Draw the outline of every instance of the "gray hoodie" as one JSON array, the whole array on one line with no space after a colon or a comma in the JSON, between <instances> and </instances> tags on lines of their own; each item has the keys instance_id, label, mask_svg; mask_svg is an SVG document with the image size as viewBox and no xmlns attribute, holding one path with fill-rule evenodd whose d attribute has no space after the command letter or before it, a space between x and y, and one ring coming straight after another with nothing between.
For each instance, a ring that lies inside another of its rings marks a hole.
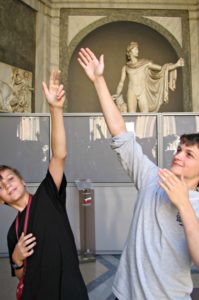
<instances>
[{"instance_id":1,"label":"gray hoodie","mask_svg":"<svg viewBox=\"0 0 199 300\"><path fill-rule=\"evenodd\" d=\"M113 138L111 146L116 152L122 165L132 179L138 191L138 194L135 206L134 213L129 232L123 251L113 285L113 292L119 300L189 300L193 287L190 271L192 263L182 223L177 209L171 202L164 191L159 185L158 167L143 154L142 149L135 139L135 137L132 133L128 132ZM199 193L196 191L189 191L189 199L199 219Z\"/></svg>"}]
</instances>

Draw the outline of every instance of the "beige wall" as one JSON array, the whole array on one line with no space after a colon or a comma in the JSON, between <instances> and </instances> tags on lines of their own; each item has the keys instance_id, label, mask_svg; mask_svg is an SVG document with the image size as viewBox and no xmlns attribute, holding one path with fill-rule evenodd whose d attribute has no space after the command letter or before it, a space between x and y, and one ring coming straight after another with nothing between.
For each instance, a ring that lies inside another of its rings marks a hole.
<instances>
[{"instance_id":1,"label":"beige wall","mask_svg":"<svg viewBox=\"0 0 199 300\"><path fill-rule=\"evenodd\" d=\"M199 73L199 23L198 19L199 1L190 0L166 1L123 1L84 1L84 5L78 1L50 0L46 1L20 0L37 10L37 36L36 59L36 111L46 111L45 103L43 103L40 87L41 80L48 78L49 67L59 66L62 71L62 78L67 91L67 102L66 111L71 112L94 112L99 110L95 93L81 71L76 61L76 54L80 46L89 44L98 53L105 52L106 58L106 77L112 93L115 90L124 56L124 50L128 42L133 39L137 39L140 43L140 57L152 59L155 63L174 62L178 57L183 56L185 60L185 67L178 72L177 89L175 93L170 93L170 102L166 107L162 107L160 111L199 111L198 101L199 89L198 83ZM132 28L136 26L136 31ZM131 39L131 30L133 34Z\"/></svg>"}]
</instances>

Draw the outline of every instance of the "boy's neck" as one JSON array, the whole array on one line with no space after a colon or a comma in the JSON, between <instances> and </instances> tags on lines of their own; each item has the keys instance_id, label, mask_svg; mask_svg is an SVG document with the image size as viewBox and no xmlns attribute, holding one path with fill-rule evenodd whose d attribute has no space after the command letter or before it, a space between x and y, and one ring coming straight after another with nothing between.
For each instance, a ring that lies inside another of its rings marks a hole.
<instances>
[{"instance_id":1,"label":"boy's neck","mask_svg":"<svg viewBox=\"0 0 199 300\"><path fill-rule=\"evenodd\" d=\"M29 197L29 193L26 191L23 196L23 197L20 198L17 202L12 205L12 207L16 209L20 212L22 212L24 210L28 203Z\"/></svg>"},{"instance_id":2,"label":"boy's neck","mask_svg":"<svg viewBox=\"0 0 199 300\"><path fill-rule=\"evenodd\" d=\"M196 191L198 186L198 182L194 182L196 181L192 182L194 181L184 179L187 186L188 190Z\"/></svg>"}]
</instances>

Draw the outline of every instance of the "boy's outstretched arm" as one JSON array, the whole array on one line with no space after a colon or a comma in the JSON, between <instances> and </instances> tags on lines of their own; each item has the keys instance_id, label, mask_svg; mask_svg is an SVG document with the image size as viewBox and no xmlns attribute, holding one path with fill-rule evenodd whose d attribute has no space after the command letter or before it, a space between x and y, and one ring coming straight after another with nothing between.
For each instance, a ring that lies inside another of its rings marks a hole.
<instances>
[{"instance_id":1,"label":"boy's outstretched arm","mask_svg":"<svg viewBox=\"0 0 199 300\"><path fill-rule=\"evenodd\" d=\"M42 83L45 97L49 105L51 118L51 141L52 155L49 166L49 170L53 178L58 190L59 190L62 181L64 169L64 163L67 155L66 142L66 137L63 120L63 107L65 99L65 92L62 85L59 84L59 77L60 71L51 71L50 76L49 85L48 88L45 82Z\"/></svg>"},{"instance_id":2,"label":"boy's outstretched arm","mask_svg":"<svg viewBox=\"0 0 199 300\"><path fill-rule=\"evenodd\" d=\"M122 116L114 103L107 86L105 80L103 76L104 66L104 59L102 54L98 60L93 52L88 48L80 48L79 54L78 61L84 70L89 79L93 82L94 85L99 98L99 100L104 117L109 130L112 136L118 135L126 131L125 123Z\"/></svg>"}]
</instances>

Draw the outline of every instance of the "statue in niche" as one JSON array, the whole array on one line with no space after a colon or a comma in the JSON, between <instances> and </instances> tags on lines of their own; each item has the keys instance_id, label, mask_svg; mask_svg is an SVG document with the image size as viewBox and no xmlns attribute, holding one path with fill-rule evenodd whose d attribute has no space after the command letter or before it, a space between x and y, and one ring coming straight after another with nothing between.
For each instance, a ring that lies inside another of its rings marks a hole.
<instances>
[{"instance_id":1,"label":"statue in niche","mask_svg":"<svg viewBox=\"0 0 199 300\"><path fill-rule=\"evenodd\" d=\"M138 108L140 112L158 112L160 106L164 103L168 103L168 93L170 88L173 92L176 88L177 72L176 68L184 66L184 62L183 58L178 59L177 63L167 63L162 66L155 64L151 61L146 59L138 59L139 50L137 42L132 42L127 46L126 55L126 64L122 67L121 77L120 81L117 87L116 94L112 95L113 99L116 103L121 112L136 112ZM125 102L123 98L122 92L124 84L126 77L128 77L127 104Z\"/></svg>"}]
</instances>

